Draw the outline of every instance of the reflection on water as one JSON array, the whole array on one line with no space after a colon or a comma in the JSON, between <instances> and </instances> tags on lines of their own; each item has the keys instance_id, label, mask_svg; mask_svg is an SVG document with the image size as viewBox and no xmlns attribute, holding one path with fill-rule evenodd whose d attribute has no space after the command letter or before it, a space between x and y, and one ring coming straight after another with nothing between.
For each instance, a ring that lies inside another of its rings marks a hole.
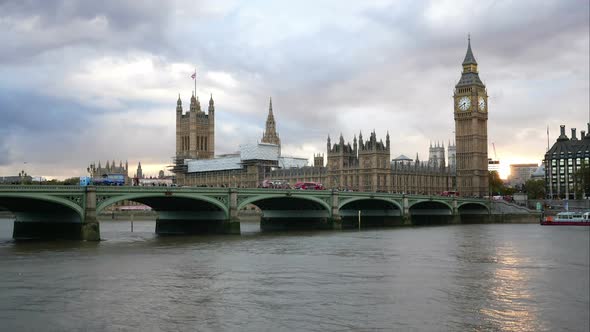
<instances>
[{"instance_id":1,"label":"reflection on water","mask_svg":"<svg viewBox=\"0 0 590 332\"><path fill-rule=\"evenodd\" d=\"M457 261L457 267L452 285L445 290L455 314L449 321L449 330L496 331L547 331L562 330L565 319L554 319L558 315L574 316L573 311L579 316L575 319L584 326L588 326L588 315L586 311L590 306L587 295L588 287L583 283L589 279L589 271L565 263L573 257L577 262L588 261L588 254L578 254L589 246L589 231L575 228L563 229L552 233L544 228L531 225L524 227L515 225L480 227L471 225L467 227L460 227L454 235L457 245L454 249ZM561 238L560 250L547 250L556 239L555 236ZM568 242L569 235L576 236L579 241L576 246ZM557 272L563 280L555 280L548 277ZM567 297L574 292L577 298ZM562 255L570 258L561 261ZM575 281L570 284L565 281L569 279ZM575 326L569 323L564 326ZM556 291L560 295L555 297Z\"/></svg>"},{"instance_id":2,"label":"reflection on water","mask_svg":"<svg viewBox=\"0 0 590 332\"><path fill-rule=\"evenodd\" d=\"M518 258L513 247L506 248L502 247L497 250L498 261L493 276L492 286L488 293L491 298L489 302L489 307L480 309L482 315L501 331L537 331L543 329L539 325L540 321L536 315L532 302L535 301L527 287L529 281L529 277L526 269L522 269L523 264L529 265L531 262L525 262L526 258Z\"/></svg>"},{"instance_id":3,"label":"reflection on water","mask_svg":"<svg viewBox=\"0 0 590 332\"><path fill-rule=\"evenodd\" d=\"M467 225L348 231L309 231L261 233L257 223L243 223L241 236L191 236L161 237L154 235L155 222L135 221L132 233L129 222L101 222L102 242L57 241L16 243L10 240L11 222L0 222L0 325L2 330L87 330L91 331L156 330L332 331L380 330L425 331L587 331L589 327L589 269L590 233L588 229L531 225Z\"/></svg>"}]
</instances>

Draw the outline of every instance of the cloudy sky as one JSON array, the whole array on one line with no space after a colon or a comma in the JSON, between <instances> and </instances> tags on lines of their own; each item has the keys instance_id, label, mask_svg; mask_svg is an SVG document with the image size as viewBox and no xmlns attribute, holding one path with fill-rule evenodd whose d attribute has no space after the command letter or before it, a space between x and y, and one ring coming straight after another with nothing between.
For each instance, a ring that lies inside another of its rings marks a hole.
<instances>
[{"instance_id":1,"label":"cloudy sky","mask_svg":"<svg viewBox=\"0 0 590 332\"><path fill-rule=\"evenodd\" d=\"M459 78L470 32L473 51L489 95L488 143L494 142L501 162L538 162L546 150L548 125L552 143L558 134L560 124L584 130L590 116L589 93L589 4L588 0L374 1L266 1L196 0L152 1L0 0L0 175L16 175L22 168L32 175L60 178L83 175L90 161L128 160L134 169L140 160L146 173L154 175L169 163L175 151L175 105L179 93L186 106L194 87L190 75L197 68L197 94L204 103L212 93L216 104L216 154L236 151L240 144L260 140L268 110L268 100L272 95L274 111L285 154L308 157L325 150L327 135L337 138L342 133L347 141L362 130L366 138L373 129L383 140L387 131L391 134L392 158L400 154L427 157L429 142L453 140L453 88Z\"/></svg>"}]
</instances>

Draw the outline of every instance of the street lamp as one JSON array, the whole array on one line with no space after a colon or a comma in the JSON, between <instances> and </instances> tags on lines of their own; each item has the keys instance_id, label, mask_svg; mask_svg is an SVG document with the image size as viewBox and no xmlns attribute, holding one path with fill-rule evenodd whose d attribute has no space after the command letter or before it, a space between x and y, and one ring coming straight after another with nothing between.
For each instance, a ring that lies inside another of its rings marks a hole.
<instances>
[{"instance_id":1,"label":"street lamp","mask_svg":"<svg viewBox=\"0 0 590 332\"><path fill-rule=\"evenodd\" d=\"M21 185L24 185L24 180L27 175L27 173L23 170L22 169L20 173L19 171L19 176L21 183Z\"/></svg>"}]
</instances>

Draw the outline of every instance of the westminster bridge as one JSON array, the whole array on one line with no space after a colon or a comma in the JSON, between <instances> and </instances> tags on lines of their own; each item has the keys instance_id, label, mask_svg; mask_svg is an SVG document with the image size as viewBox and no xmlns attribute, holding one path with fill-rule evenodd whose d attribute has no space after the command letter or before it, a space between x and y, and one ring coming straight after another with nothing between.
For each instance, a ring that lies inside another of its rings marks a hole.
<instances>
[{"instance_id":1,"label":"westminster bridge","mask_svg":"<svg viewBox=\"0 0 590 332\"><path fill-rule=\"evenodd\" d=\"M373 225L387 226L398 225L411 225L427 223L462 223L473 219L484 220L492 215L491 202L474 198L410 195L370 192L342 192L326 190L255 189L233 188L105 186L43 186L5 185L0 187L0 210L8 210L15 216L13 237L17 239L32 238L63 238L89 240L100 240L100 233L97 215L106 208L120 201L128 200L147 205L157 212L156 234L180 234L213 233L240 234L239 211L255 204L261 211L261 229L268 229L296 227L301 228L318 228L335 229Z\"/></svg>"}]
</instances>

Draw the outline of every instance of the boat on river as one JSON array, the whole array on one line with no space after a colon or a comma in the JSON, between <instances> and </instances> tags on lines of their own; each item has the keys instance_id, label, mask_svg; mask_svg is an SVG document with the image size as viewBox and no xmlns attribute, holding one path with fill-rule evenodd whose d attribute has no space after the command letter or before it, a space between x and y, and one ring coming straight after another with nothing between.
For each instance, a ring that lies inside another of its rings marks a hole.
<instances>
[{"instance_id":1,"label":"boat on river","mask_svg":"<svg viewBox=\"0 0 590 332\"><path fill-rule=\"evenodd\" d=\"M590 226L590 212L561 212L554 216L547 216L541 221L541 225L562 226Z\"/></svg>"}]
</instances>

